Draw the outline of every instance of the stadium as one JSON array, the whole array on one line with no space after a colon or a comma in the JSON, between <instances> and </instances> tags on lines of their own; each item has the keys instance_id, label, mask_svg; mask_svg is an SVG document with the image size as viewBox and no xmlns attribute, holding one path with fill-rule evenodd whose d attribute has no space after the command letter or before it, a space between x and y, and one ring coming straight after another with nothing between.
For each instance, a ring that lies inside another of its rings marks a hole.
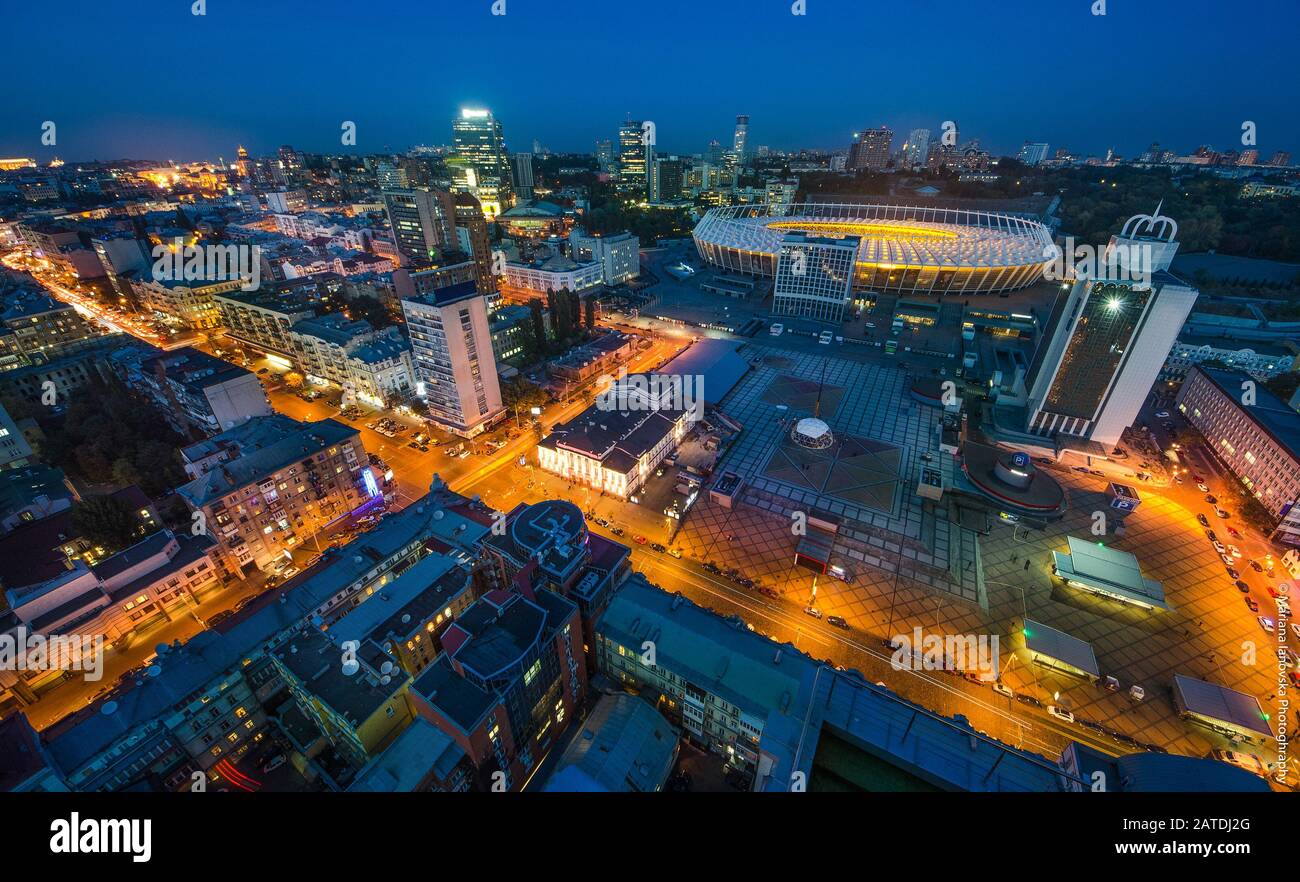
<instances>
[{"instance_id":1,"label":"stadium","mask_svg":"<svg viewBox=\"0 0 1300 882\"><path fill-rule=\"evenodd\" d=\"M781 206L734 206L711 209L692 231L700 259L717 268L750 275L773 277L782 238L794 232L823 237L860 236L853 288L907 294L950 294L993 293L1024 288L1038 281L1055 254L1051 233L1041 223L1007 214L913 206L829 203L805 203Z\"/></svg>"}]
</instances>

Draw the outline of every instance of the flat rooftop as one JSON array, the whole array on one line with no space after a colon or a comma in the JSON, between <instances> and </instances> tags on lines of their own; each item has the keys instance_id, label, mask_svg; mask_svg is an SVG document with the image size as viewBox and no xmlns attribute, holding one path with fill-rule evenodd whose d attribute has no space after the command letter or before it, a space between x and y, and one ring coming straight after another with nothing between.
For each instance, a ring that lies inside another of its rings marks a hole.
<instances>
[{"instance_id":1,"label":"flat rooftop","mask_svg":"<svg viewBox=\"0 0 1300 882\"><path fill-rule=\"evenodd\" d=\"M1080 583L1121 600L1167 610L1162 583L1143 578L1136 555L1072 537L1067 537L1069 549L1068 553L1052 552L1058 576L1070 582Z\"/></svg>"}]
</instances>

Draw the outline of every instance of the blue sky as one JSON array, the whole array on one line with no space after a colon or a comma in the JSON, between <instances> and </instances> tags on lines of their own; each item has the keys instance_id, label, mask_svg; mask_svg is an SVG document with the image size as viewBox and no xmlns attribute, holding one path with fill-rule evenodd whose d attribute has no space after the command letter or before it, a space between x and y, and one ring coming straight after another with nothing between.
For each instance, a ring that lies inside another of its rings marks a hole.
<instances>
[{"instance_id":1,"label":"blue sky","mask_svg":"<svg viewBox=\"0 0 1300 882\"><path fill-rule=\"evenodd\" d=\"M510 149L530 149L534 137L552 149L589 151L627 116L655 121L662 152L700 152L713 137L728 144L736 113L750 114L752 146L843 148L854 130L885 123L899 133L952 120L995 152L1013 152L1025 138L1095 154L1111 147L1132 156L1154 140L1182 152L1207 142L1219 149L1239 149L1242 122L1255 121L1262 155L1283 148L1300 156L1300 78L1296 74L1300 3L1295 0L1106 0L1106 16L1091 15L1092 0L806 0L806 16L791 15L791 0L506 0L506 15L491 15L492 0L391 0L363 3L328 0L207 0L206 16L191 15L191 0L64 0L56 5L6 2L0 46L8 80L0 107L0 154L69 159L230 157L239 142L256 154L290 143L306 151L337 152L342 121L357 122L357 152L399 151L418 143L449 143L451 118L462 105L489 106L502 122ZM41 146L41 123L57 123L57 146Z\"/></svg>"}]
</instances>

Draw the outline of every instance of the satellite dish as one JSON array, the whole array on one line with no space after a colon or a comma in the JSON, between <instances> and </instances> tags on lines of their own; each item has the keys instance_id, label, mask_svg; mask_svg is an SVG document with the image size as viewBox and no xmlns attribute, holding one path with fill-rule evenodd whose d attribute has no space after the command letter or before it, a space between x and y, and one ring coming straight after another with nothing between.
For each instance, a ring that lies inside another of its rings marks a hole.
<instances>
[{"instance_id":1,"label":"satellite dish","mask_svg":"<svg viewBox=\"0 0 1300 882\"><path fill-rule=\"evenodd\" d=\"M342 665L342 673L346 676L354 676L359 670L359 663L355 660L347 660Z\"/></svg>"},{"instance_id":2,"label":"satellite dish","mask_svg":"<svg viewBox=\"0 0 1300 882\"><path fill-rule=\"evenodd\" d=\"M381 684L386 685L391 681L391 677L386 675L380 679Z\"/></svg>"},{"instance_id":3,"label":"satellite dish","mask_svg":"<svg viewBox=\"0 0 1300 882\"><path fill-rule=\"evenodd\" d=\"M391 673L393 669L394 665L391 661L385 661L381 666L380 670L382 674L387 675Z\"/></svg>"},{"instance_id":4,"label":"satellite dish","mask_svg":"<svg viewBox=\"0 0 1300 882\"><path fill-rule=\"evenodd\" d=\"M162 670L160 666L156 664L149 666L146 672L149 677L157 677L161 674Z\"/></svg>"},{"instance_id":5,"label":"satellite dish","mask_svg":"<svg viewBox=\"0 0 1300 882\"><path fill-rule=\"evenodd\" d=\"M412 617L408 614L404 614L401 620L403 624L408 624Z\"/></svg>"},{"instance_id":6,"label":"satellite dish","mask_svg":"<svg viewBox=\"0 0 1300 882\"><path fill-rule=\"evenodd\" d=\"M166 643L160 643L155 647L157 655L162 655L168 652L171 648L170 644Z\"/></svg>"},{"instance_id":7,"label":"satellite dish","mask_svg":"<svg viewBox=\"0 0 1300 882\"><path fill-rule=\"evenodd\" d=\"M433 520L442 520L444 517L444 512L440 509L435 511L433 515Z\"/></svg>"},{"instance_id":8,"label":"satellite dish","mask_svg":"<svg viewBox=\"0 0 1300 882\"><path fill-rule=\"evenodd\" d=\"M115 701L108 701L102 706L101 711L104 715L112 715L118 710L118 703Z\"/></svg>"}]
</instances>

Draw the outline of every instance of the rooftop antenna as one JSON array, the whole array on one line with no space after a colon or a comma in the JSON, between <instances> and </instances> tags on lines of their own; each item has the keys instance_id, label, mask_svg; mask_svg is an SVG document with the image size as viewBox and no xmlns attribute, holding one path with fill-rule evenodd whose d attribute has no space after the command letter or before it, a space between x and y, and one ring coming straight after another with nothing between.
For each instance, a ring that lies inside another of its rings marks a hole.
<instances>
[{"instance_id":1,"label":"rooftop antenna","mask_svg":"<svg viewBox=\"0 0 1300 882\"><path fill-rule=\"evenodd\" d=\"M813 416L819 419L820 413L820 401L823 393L826 368L826 362L823 358L823 368L819 384L817 398L815 402Z\"/></svg>"}]
</instances>

